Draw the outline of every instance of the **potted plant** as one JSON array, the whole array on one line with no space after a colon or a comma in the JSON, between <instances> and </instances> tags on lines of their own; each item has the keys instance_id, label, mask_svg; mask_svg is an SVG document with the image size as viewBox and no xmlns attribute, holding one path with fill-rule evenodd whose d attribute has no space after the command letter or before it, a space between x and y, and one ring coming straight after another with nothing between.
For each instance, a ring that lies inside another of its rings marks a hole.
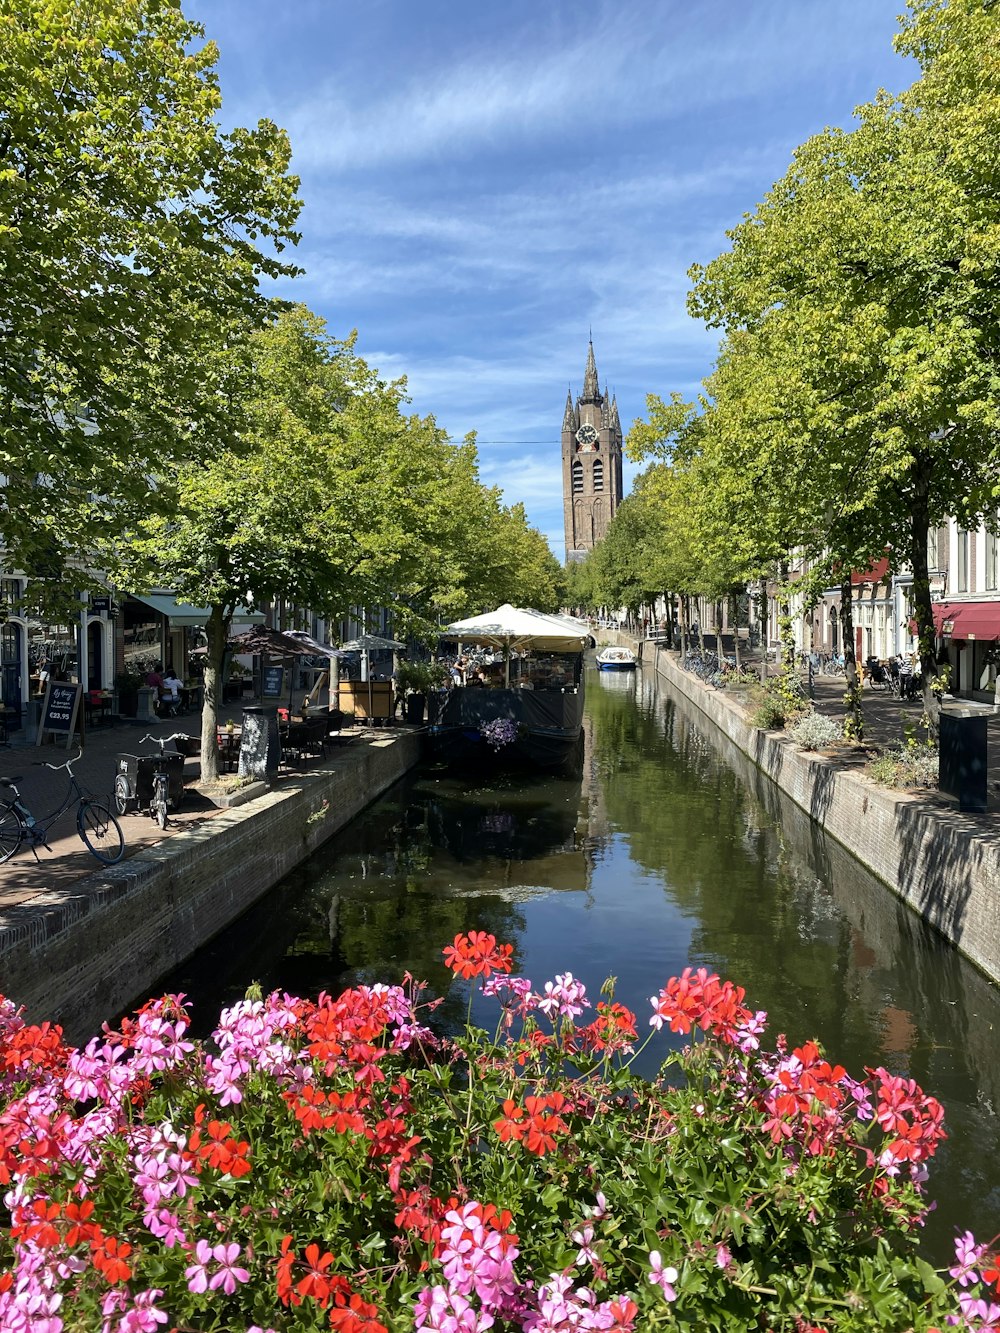
<instances>
[{"instance_id":1,"label":"potted plant","mask_svg":"<svg viewBox=\"0 0 1000 1333\"><path fill-rule=\"evenodd\" d=\"M125 670L116 675L114 681L116 700L113 711L119 716L136 717L138 710L138 691L143 682L143 677L134 671Z\"/></svg>"},{"instance_id":2,"label":"potted plant","mask_svg":"<svg viewBox=\"0 0 1000 1333\"><path fill-rule=\"evenodd\" d=\"M424 721L426 697L429 690L442 687L447 678L447 672L441 664L433 662L404 662L399 663L396 673L396 688L404 697L404 713L406 722L415 725L422 725Z\"/></svg>"}]
</instances>

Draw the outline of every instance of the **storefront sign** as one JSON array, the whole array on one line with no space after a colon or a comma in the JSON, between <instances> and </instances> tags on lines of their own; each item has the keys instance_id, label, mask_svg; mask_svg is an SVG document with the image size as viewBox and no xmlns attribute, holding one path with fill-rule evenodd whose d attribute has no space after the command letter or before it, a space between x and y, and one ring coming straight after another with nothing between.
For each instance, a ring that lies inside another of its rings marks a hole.
<instances>
[{"instance_id":1,"label":"storefront sign","mask_svg":"<svg viewBox=\"0 0 1000 1333\"><path fill-rule=\"evenodd\" d=\"M42 713L36 744L42 744L48 732L56 738L65 737L65 746L68 750L78 726L82 688L80 684L57 682L48 682L43 702Z\"/></svg>"},{"instance_id":2,"label":"storefront sign","mask_svg":"<svg viewBox=\"0 0 1000 1333\"><path fill-rule=\"evenodd\" d=\"M119 608L118 604L109 595L91 597L91 610L95 613L106 613L113 616L117 615Z\"/></svg>"}]
</instances>

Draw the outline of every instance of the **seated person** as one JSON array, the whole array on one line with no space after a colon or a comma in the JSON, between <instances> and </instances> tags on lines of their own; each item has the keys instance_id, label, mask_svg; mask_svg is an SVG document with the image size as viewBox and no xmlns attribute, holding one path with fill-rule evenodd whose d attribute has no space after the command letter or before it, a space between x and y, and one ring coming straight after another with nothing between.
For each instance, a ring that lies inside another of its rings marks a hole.
<instances>
[{"instance_id":1,"label":"seated person","mask_svg":"<svg viewBox=\"0 0 1000 1333\"><path fill-rule=\"evenodd\" d=\"M473 675L469 676L466 682L467 686L483 687L487 685L488 681L485 672L480 667Z\"/></svg>"},{"instance_id":2,"label":"seated person","mask_svg":"<svg viewBox=\"0 0 1000 1333\"><path fill-rule=\"evenodd\" d=\"M146 674L145 681L146 686L153 688L159 691L163 685L162 664L157 662L151 670Z\"/></svg>"},{"instance_id":3,"label":"seated person","mask_svg":"<svg viewBox=\"0 0 1000 1333\"><path fill-rule=\"evenodd\" d=\"M161 701L167 705L171 715L175 714L179 706L182 684L175 674L172 667L169 667L163 677L161 687Z\"/></svg>"}]
</instances>

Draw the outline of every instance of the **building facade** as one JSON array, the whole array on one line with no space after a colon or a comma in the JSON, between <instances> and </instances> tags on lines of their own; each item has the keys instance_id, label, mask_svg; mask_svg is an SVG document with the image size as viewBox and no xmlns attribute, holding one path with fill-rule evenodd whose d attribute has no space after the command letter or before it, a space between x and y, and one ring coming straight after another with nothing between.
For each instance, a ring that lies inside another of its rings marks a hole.
<instances>
[{"instance_id":1,"label":"building facade","mask_svg":"<svg viewBox=\"0 0 1000 1333\"><path fill-rule=\"evenodd\" d=\"M592 340L589 344L582 394L574 402L571 388L567 395L562 428L562 473L566 561L580 559L603 539L622 499L623 485L622 458L622 433L616 399L600 392Z\"/></svg>"}]
</instances>

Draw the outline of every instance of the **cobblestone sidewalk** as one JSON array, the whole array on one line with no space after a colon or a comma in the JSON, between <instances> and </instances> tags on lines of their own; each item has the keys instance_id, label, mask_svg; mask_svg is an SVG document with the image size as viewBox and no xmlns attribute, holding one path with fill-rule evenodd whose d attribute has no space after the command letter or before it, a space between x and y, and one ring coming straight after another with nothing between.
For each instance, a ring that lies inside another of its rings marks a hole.
<instances>
[{"instance_id":1,"label":"cobblestone sidewalk","mask_svg":"<svg viewBox=\"0 0 1000 1333\"><path fill-rule=\"evenodd\" d=\"M62 887L100 871L101 865L88 851L77 833L74 807L57 821L49 835L52 850L38 849L39 863L25 846L8 862L0 865L0 910L15 903L23 903L39 893ZM166 737L178 732L199 737L202 717L199 712L149 723L122 722L87 730L82 758L73 766L81 785L97 796L111 797L119 754L154 753L152 743L139 744L144 736ZM67 785L66 774L47 770L45 763L60 765L80 751L78 738L67 751L64 744L20 745L14 732L11 745L0 747L0 777L15 779L26 805L38 816L57 808ZM161 831L147 814L137 813L119 817L126 840L126 858L143 848L202 824L216 815L219 809L193 786L200 778L200 761L189 757L184 764L185 797L180 808L171 814L166 831ZM227 703L224 716L239 725L242 719L242 708ZM280 771L278 782L293 781L302 775L300 771Z\"/></svg>"}]
</instances>

